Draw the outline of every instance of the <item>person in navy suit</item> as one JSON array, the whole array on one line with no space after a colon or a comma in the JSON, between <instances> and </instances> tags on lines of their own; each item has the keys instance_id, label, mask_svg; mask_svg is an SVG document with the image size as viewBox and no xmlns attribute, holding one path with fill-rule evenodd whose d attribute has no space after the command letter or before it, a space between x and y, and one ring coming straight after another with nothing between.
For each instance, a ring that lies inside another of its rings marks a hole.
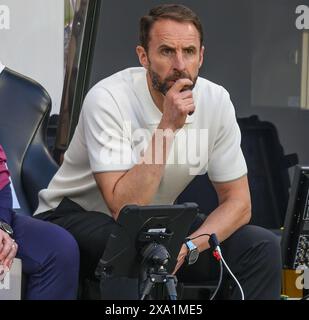
<instances>
[{"instance_id":1,"label":"person in navy suit","mask_svg":"<svg viewBox=\"0 0 309 320\"><path fill-rule=\"evenodd\" d=\"M24 298L30 300L67 300L76 299L78 286L79 264L79 247L71 234L61 227L51 223L18 214L13 211L12 204L12 195L8 169L6 163L6 156L3 149L0 144L0 271L0 275L2 279L7 271L9 271L13 263L15 257L22 259L22 271L27 276L25 296Z\"/></svg>"}]
</instances>

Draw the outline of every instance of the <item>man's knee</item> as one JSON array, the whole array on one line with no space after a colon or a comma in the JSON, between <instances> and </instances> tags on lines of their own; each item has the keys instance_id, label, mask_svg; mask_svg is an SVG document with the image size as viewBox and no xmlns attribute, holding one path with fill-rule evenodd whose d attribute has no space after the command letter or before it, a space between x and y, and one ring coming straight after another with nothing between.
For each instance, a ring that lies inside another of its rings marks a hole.
<instances>
[{"instance_id":1,"label":"man's knee","mask_svg":"<svg viewBox=\"0 0 309 320\"><path fill-rule=\"evenodd\" d=\"M256 233L256 238L255 240L258 246L259 243L263 244L263 256L265 257L264 262L265 266L267 266L274 271L281 271L282 264L281 259L281 255L280 238L275 234L271 231L260 227L255 226Z\"/></svg>"},{"instance_id":2,"label":"man's knee","mask_svg":"<svg viewBox=\"0 0 309 320\"><path fill-rule=\"evenodd\" d=\"M256 227L256 228L263 229L258 233L256 241L264 244L265 264L267 266L274 271L276 270L281 272L282 264L281 257L281 253L280 238L275 234L271 231L260 227Z\"/></svg>"},{"instance_id":3,"label":"man's knee","mask_svg":"<svg viewBox=\"0 0 309 320\"><path fill-rule=\"evenodd\" d=\"M271 231L261 227L252 225L248 225L245 227L247 233L245 236L246 241L254 247L258 246L260 244L264 244L264 248L263 250L269 255L280 255L281 250L280 247L280 238L275 234Z\"/></svg>"},{"instance_id":4,"label":"man's knee","mask_svg":"<svg viewBox=\"0 0 309 320\"><path fill-rule=\"evenodd\" d=\"M279 237L269 230L263 228L258 226L250 225L246 225L241 228L233 234L227 242L225 246L228 251L229 255L233 256L237 256L244 259L248 262L250 261L253 263L259 259L264 266L269 266L277 269L281 267L281 256L280 241Z\"/></svg>"}]
</instances>

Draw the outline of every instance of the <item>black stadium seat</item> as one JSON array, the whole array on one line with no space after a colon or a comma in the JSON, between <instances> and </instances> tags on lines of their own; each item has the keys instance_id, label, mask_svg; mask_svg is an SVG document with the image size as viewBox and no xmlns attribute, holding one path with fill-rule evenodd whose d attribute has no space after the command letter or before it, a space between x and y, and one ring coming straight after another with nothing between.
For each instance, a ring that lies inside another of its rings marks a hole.
<instances>
[{"instance_id":1,"label":"black stadium seat","mask_svg":"<svg viewBox=\"0 0 309 320\"><path fill-rule=\"evenodd\" d=\"M20 213L31 216L37 207L39 190L46 187L58 168L58 166L49 153L45 143L45 138L48 120L51 108L51 101L50 97L44 88L34 81L5 67L0 76L0 143L3 147L8 157L8 164L14 186L21 208Z\"/></svg>"}]
</instances>

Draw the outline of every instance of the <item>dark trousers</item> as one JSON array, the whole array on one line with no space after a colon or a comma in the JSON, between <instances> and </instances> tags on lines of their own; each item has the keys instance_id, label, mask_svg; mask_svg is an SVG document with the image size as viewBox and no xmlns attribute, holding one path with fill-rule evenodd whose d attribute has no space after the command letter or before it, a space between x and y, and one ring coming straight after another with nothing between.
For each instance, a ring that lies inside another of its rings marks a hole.
<instances>
[{"instance_id":1,"label":"dark trousers","mask_svg":"<svg viewBox=\"0 0 309 320\"><path fill-rule=\"evenodd\" d=\"M221 244L222 252L227 263L242 286L246 299L279 299L281 286L281 257L279 239L271 232L258 226L247 225L238 230ZM69 231L75 238L79 244L81 259L80 270L82 278L94 278L94 273L98 263L104 251L108 237L111 232L115 222L112 218L103 213L86 211L78 205L70 200L65 198L55 211L51 211L39 214L37 218L50 221L63 227ZM178 280L182 282L199 283L210 280L218 279L219 272L218 263L213 257L209 249L200 254L198 261L194 264L190 266L184 266L178 271L177 276ZM226 277L230 287L229 299L240 299L240 293L238 288L229 277ZM197 218L191 229L191 232L199 227L204 220Z\"/></svg>"},{"instance_id":2,"label":"dark trousers","mask_svg":"<svg viewBox=\"0 0 309 320\"><path fill-rule=\"evenodd\" d=\"M18 246L17 258L22 259L22 271L27 277L26 286L25 299L38 300L53 300L76 299L78 286L79 262L79 253L77 244L71 234L62 228L54 224L29 217L16 214L12 211L12 199L10 186L8 184L0 193L0 218L12 226L14 233L14 238Z\"/></svg>"}]
</instances>

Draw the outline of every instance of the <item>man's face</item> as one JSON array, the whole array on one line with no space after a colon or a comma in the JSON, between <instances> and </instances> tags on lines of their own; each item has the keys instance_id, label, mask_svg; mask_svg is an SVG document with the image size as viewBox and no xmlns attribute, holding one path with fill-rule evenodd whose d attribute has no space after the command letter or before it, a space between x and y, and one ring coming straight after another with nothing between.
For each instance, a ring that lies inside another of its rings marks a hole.
<instances>
[{"instance_id":1,"label":"man's face","mask_svg":"<svg viewBox=\"0 0 309 320\"><path fill-rule=\"evenodd\" d=\"M192 23L186 22L182 23L171 20L163 19L154 23L150 33L150 39L147 52L141 47L137 51L142 65L148 70L148 74L151 80L152 88L157 91L165 95L178 79L183 78L189 78L194 84L189 88L183 89L192 89L197 79L199 69L203 61L204 48L200 46L200 37L197 29Z\"/></svg>"}]
</instances>

